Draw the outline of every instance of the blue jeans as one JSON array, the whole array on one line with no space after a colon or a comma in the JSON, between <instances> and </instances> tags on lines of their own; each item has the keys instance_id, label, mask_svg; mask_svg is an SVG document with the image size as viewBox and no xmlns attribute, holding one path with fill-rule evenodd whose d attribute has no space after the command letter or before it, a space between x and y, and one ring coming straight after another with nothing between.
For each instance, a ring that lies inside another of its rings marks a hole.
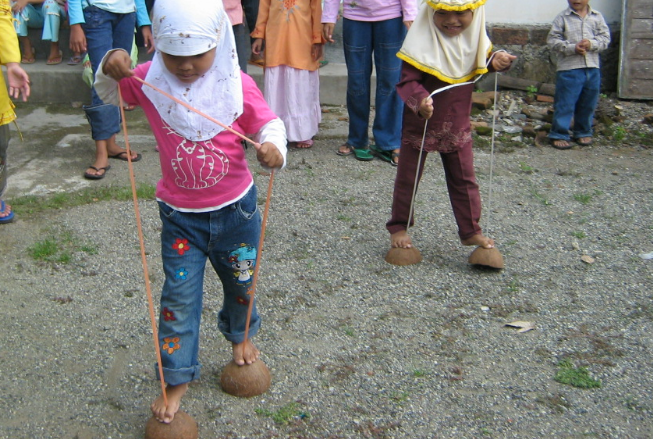
<instances>
[{"instance_id":1,"label":"blue jeans","mask_svg":"<svg viewBox=\"0 0 653 439\"><path fill-rule=\"evenodd\" d=\"M198 360L200 323L202 312L203 284L205 267L208 258L221 281L223 293L223 306L218 315L218 327L226 339L234 343L243 343L246 324L246 317L251 296L247 294L252 282L261 225L261 219L257 205L257 191L254 185L242 199L217 211L202 213L179 212L159 201L159 207L162 229L161 235L162 257L165 280L161 295L159 325L159 338L165 382L172 385L182 384L199 378L201 367ZM253 304L248 339L257 333L261 323L255 304Z\"/></svg>"},{"instance_id":2,"label":"blue jeans","mask_svg":"<svg viewBox=\"0 0 653 439\"><path fill-rule=\"evenodd\" d=\"M393 19L375 22L366 22L343 19L343 37L345 57L348 72L347 91L347 105L349 116L349 131L347 144L356 148L366 148L369 142L368 129L370 111L371 91L372 55L376 71L376 90L375 101L376 113L372 128L375 143L381 150L392 150L400 148L403 103L397 93L395 87L401 76L401 61L396 55L402 45L406 30L401 17Z\"/></svg>"},{"instance_id":3,"label":"blue jeans","mask_svg":"<svg viewBox=\"0 0 653 439\"><path fill-rule=\"evenodd\" d=\"M121 48L131 53L136 21L136 12L127 14L117 14L106 11L94 6L89 6L83 9L85 21L82 25L87 41L87 50L94 75L105 54L111 49ZM106 104L100 99L93 87L91 105L84 106L87 118L91 126L93 140L107 140L120 131L120 114L117 106Z\"/></svg>"},{"instance_id":4,"label":"blue jeans","mask_svg":"<svg viewBox=\"0 0 653 439\"><path fill-rule=\"evenodd\" d=\"M600 70L596 68L582 68L557 72L556 84L554 100L554 113L552 126L549 138L554 139L569 140L569 130L573 116L573 138L592 137L592 122L600 91Z\"/></svg>"}]
</instances>

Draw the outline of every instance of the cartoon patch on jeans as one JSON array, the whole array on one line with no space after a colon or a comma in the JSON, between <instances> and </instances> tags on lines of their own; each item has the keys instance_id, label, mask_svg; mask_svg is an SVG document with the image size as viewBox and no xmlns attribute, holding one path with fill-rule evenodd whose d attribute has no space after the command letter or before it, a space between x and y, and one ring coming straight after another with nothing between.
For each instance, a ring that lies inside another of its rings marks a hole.
<instances>
[{"instance_id":1,"label":"cartoon patch on jeans","mask_svg":"<svg viewBox=\"0 0 653 439\"><path fill-rule=\"evenodd\" d=\"M234 275L238 284L246 284L251 282L254 271L254 268L256 260L256 249L246 244L241 244L241 247L229 253L228 260L234 270Z\"/></svg>"}]
</instances>

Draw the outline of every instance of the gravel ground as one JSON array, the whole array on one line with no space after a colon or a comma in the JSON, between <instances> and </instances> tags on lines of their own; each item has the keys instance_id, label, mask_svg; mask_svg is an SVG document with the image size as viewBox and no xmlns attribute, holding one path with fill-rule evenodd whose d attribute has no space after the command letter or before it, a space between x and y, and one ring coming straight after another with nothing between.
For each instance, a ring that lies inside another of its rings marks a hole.
<instances>
[{"instance_id":1,"label":"gravel ground","mask_svg":"<svg viewBox=\"0 0 653 439\"><path fill-rule=\"evenodd\" d=\"M425 259L418 265L397 268L383 261L390 239L384 228L389 212L395 168L379 160L365 163L333 154L346 132L346 110L329 108L313 149L289 151L289 167L276 175L257 295L264 325L255 340L272 374L272 387L262 396L239 400L220 391L220 370L230 359L230 348L217 329L216 314L222 304L216 277L208 270L200 355L204 373L183 399L183 407L199 424L201 438L529 438L552 437L653 438L653 365L651 361L653 318L653 261L641 256L653 252L653 150L637 144L598 138L593 146L565 151L535 146L531 138L495 154L490 201L490 154L487 148L477 149L476 166L485 206L483 226L496 240L507 265L502 271L475 268L466 263L471 248L460 246L438 159L430 155L419 193L413 239ZM0 438L140 438L149 415L148 405L160 390L152 369L155 361L132 201L103 201L34 215L16 205L18 221L0 227L0 316L5 328L0 359ZM83 120L59 130L29 120L38 107L19 107L27 144L12 143L9 202L29 193L72 192L87 184L80 175L93 153L71 134L87 132ZM154 200L139 201L152 290L157 297L163 280L159 254L159 218ZM139 112L133 113L134 131L145 159L136 166L138 180L156 181L156 154ZM584 368L601 386L587 390L555 381L562 360ZM36 261L29 250L48 240L70 245L70 262ZM651 106L622 102L630 113L628 131L649 129L638 122ZM102 185L127 187L126 166L116 162ZM269 179L253 164L262 205ZM36 173L29 164L41 163L43 184L25 185ZM504 325L516 321L532 322L535 329L525 332ZM57 148L43 147L43 133L56 138ZM61 177L61 157L75 157Z\"/></svg>"}]
</instances>

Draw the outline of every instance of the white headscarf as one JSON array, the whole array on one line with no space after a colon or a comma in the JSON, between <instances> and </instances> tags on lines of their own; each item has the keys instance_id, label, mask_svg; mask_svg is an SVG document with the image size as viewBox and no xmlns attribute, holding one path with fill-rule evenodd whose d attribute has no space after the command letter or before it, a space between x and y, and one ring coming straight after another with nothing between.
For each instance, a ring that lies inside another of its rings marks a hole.
<instances>
[{"instance_id":1,"label":"white headscarf","mask_svg":"<svg viewBox=\"0 0 653 439\"><path fill-rule=\"evenodd\" d=\"M154 7L152 20L155 45L157 51L145 79L149 83L157 87L227 125L231 125L243 112L243 95L240 71L232 27L224 9L222 1L216 0L157 0ZM176 103L144 84L143 91L154 105L164 121L183 137L195 141L208 140L223 131L222 127ZM191 84L184 84L166 69L160 52L177 56L191 56L207 52L216 47L215 61L208 72Z\"/></svg>"},{"instance_id":2,"label":"white headscarf","mask_svg":"<svg viewBox=\"0 0 653 439\"><path fill-rule=\"evenodd\" d=\"M485 24L484 0L426 0L420 7L416 18L409 30L402 46L397 56L418 69L435 76L442 81L453 84L465 82L488 71L486 64L492 45L487 35ZM473 14L472 22L462 33L454 37L448 36L439 31L435 25L433 19L435 11L440 9L451 11L460 11L471 9Z\"/></svg>"}]
</instances>

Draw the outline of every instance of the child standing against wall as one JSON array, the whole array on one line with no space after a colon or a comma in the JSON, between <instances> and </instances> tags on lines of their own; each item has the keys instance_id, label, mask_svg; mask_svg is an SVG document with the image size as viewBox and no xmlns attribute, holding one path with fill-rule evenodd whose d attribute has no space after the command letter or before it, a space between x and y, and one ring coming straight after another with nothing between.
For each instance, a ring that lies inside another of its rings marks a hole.
<instances>
[{"instance_id":1,"label":"child standing against wall","mask_svg":"<svg viewBox=\"0 0 653 439\"><path fill-rule=\"evenodd\" d=\"M568 0L569 7L559 14L554 20L546 42L557 57L557 68L553 122L549 137L551 145L557 149L565 150L571 148L569 130L573 120L572 137L579 146L589 146L592 142L592 122L599 96L601 82L599 53L607 48L611 40L609 29L601 13L591 8L588 0Z\"/></svg>"},{"instance_id":2,"label":"child standing against wall","mask_svg":"<svg viewBox=\"0 0 653 439\"><path fill-rule=\"evenodd\" d=\"M250 340L244 340L249 302L254 299L249 295L261 229L256 190L240 137L178 104L133 77L138 77L242 133L256 133L253 139L261 143L256 152L259 162L269 168L280 168L285 165L286 139L283 122L270 110L252 78L240 72L232 27L220 1L190 0L156 0L153 11L153 28L157 51L152 61L130 70L131 58L126 50L112 51L104 58L97 74L95 86L103 101L117 105L118 84L126 104L141 106L149 122L158 145L162 175L156 190L162 224L161 241L165 282L162 290L158 333L168 400L167 407L162 394L150 406L154 417L167 424L172 421L190 382L199 378L199 335L205 266L208 258L221 281L223 293L223 307L218 316L218 327L226 339L232 343L233 360L237 365L251 364L259 358L259 351ZM248 337L257 334L261 321L253 303Z\"/></svg>"},{"instance_id":3,"label":"child standing against wall","mask_svg":"<svg viewBox=\"0 0 653 439\"><path fill-rule=\"evenodd\" d=\"M255 38L252 48L253 55L260 55L265 40L265 52L264 95L271 109L284 121L290 145L300 148L310 148L313 144L313 136L317 134L321 116L319 97L319 61L322 56L323 48L321 17L322 12L320 0L294 0L281 2L269 0L260 0L256 27L250 35Z\"/></svg>"},{"instance_id":4,"label":"child standing against wall","mask_svg":"<svg viewBox=\"0 0 653 439\"><path fill-rule=\"evenodd\" d=\"M394 189L391 218L386 226L391 235L391 246L397 248L412 248L412 242L407 230L415 180L421 178L427 152L439 152L445 173L450 199L462 244L492 248L495 241L483 235L479 223L481 212L481 201L474 170L470 118L473 84L467 82L489 70L507 70L516 57L503 52L495 52L488 67L487 62L492 46L485 29L484 0L427 0L421 6L398 55L403 61L401 78L396 90L404 102L401 154ZM425 120L428 120L422 160L419 160ZM454 84L465 84L458 86L429 97L432 91Z\"/></svg>"}]
</instances>

